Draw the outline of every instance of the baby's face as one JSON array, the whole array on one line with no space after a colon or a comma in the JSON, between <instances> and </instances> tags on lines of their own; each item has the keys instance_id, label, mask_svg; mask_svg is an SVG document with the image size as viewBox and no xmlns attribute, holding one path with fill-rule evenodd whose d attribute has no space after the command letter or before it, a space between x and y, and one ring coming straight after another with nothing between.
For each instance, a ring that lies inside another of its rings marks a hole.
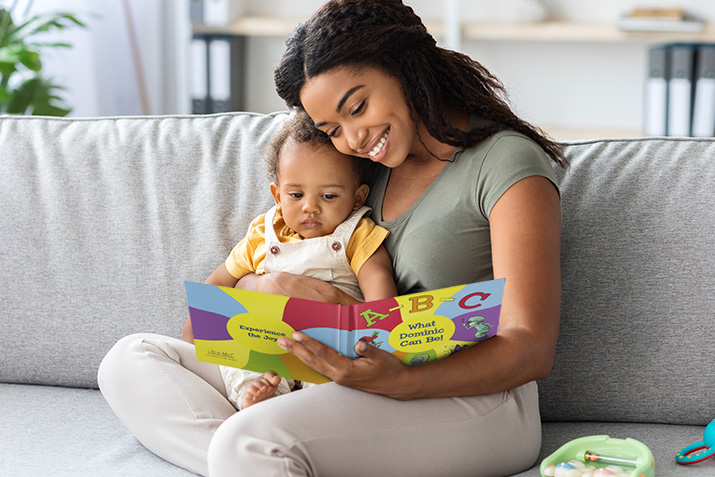
<instances>
[{"instance_id":1,"label":"baby's face","mask_svg":"<svg viewBox=\"0 0 715 477\"><path fill-rule=\"evenodd\" d=\"M353 210L357 210L364 204L369 188L365 185L360 185L353 172L351 159L337 152L332 145L316 145L300 144L289 138L281 149L278 182L271 185L271 190L288 226L305 238L312 238L332 234L338 225L344 221Z\"/></svg>"}]
</instances>

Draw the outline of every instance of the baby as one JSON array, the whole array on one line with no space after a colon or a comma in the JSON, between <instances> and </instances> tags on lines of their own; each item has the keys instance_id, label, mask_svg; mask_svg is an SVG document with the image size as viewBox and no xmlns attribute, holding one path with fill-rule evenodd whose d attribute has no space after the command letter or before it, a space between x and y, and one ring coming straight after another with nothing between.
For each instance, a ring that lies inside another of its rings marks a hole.
<instances>
[{"instance_id":1,"label":"baby","mask_svg":"<svg viewBox=\"0 0 715 477\"><path fill-rule=\"evenodd\" d=\"M251 273L261 274L281 271L311 276L331 283L356 299L370 301L397 296L390 259L382 243L389 233L364 216L370 209L364 206L369 190L367 183L373 164L366 160L344 155L335 149L325 134L316 129L308 116L298 112L274 140L267 157L268 171L272 181L270 189L276 205L251 223L247 235L235 247L227 259L207 278L207 283L233 288L241 277ZM290 392L297 384L271 372L263 374L222 366L221 371L224 378L229 399L239 411L273 396Z\"/></svg>"}]
</instances>

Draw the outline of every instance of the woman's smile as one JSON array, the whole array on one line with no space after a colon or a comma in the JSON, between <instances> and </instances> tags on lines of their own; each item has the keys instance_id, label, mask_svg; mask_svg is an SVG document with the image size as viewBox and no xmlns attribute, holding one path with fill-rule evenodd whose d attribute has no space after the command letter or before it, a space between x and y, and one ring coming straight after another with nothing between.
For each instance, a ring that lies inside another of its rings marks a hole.
<instances>
[{"instance_id":1,"label":"woman's smile","mask_svg":"<svg viewBox=\"0 0 715 477\"><path fill-rule=\"evenodd\" d=\"M367 154L371 160L375 162L379 162L383 159L387 152L389 139L390 128L388 127L382 135L374 140L372 142L369 146L369 151Z\"/></svg>"}]
</instances>

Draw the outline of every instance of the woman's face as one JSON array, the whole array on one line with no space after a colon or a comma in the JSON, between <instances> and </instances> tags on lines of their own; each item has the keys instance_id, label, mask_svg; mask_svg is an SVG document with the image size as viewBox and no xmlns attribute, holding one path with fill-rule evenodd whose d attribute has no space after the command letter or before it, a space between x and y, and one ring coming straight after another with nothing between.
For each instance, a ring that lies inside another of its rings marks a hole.
<instances>
[{"instance_id":1,"label":"woman's face","mask_svg":"<svg viewBox=\"0 0 715 477\"><path fill-rule=\"evenodd\" d=\"M309 79L302 88L300 97L303 106L318 128L329 135L335 147L344 154L366 158L392 168L399 166L419 143L414 122L410 114L410 110L398 80L373 67L354 68L340 67Z\"/></svg>"}]
</instances>

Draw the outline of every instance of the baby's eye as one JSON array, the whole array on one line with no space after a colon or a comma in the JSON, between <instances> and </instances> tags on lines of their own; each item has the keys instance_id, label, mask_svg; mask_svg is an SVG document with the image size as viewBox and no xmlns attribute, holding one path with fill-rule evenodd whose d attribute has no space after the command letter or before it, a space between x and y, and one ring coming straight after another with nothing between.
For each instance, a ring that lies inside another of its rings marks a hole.
<instances>
[{"instance_id":1,"label":"baby's eye","mask_svg":"<svg viewBox=\"0 0 715 477\"><path fill-rule=\"evenodd\" d=\"M335 194L323 194L323 198L327 200L331 200L336 198L339 197Z\"/></svg>"},{"instance_id":2,"label":"baby's eye","mask_svg":"<svg viewBox=\"0 0 715 477\"><path fill-rule=\"evenodd\" d=\"M299 199L303 197L303 194L301 193L295 192L293 193L289 193L290 198Z\"/></svg>"}]
</instances>

